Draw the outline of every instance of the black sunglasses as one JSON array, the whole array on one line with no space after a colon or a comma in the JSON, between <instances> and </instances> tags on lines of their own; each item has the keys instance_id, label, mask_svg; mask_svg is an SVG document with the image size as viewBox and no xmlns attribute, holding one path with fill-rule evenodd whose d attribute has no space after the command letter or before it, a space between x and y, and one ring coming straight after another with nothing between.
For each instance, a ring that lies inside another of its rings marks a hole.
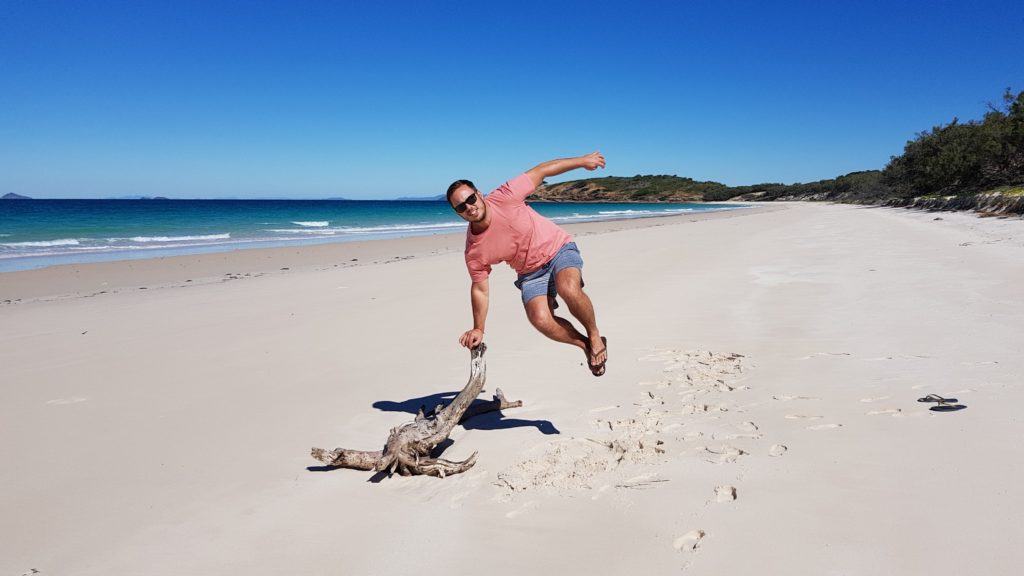
<instances>
[{"instance_id":1,"label":"black sunglasses","mask_svg":"<svg viewBox=\"0 0 1024 576\"><path fill-rule=\"evenodd\" d=\"M466 211L468 205L475 205L477 200L477 193L473 193L465 199L465 201L453 207L455 211L460 214Z\"/></svg>"}]
</instances>

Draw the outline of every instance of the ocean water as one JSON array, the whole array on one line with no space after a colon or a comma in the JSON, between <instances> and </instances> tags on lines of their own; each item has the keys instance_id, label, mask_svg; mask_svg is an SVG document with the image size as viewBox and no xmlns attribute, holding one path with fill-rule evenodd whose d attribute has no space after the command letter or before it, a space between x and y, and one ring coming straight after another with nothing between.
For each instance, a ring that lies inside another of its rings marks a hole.
<instances>
[{"instance_id":1,"label":"ocean water","mask_svg":"<svg viewBox=\"0 0 1024 576\"><path fill-rule=\"evenodd\" d=\"M225 251L243 248L352 241L459 232L467 225L442 201L222 200L1 200L0 205L0 272L38 268L58 264L157 257L169 255ZM635 218L742 208L736 205L696 204L639 204L531 203L536 211L558 223L568 223Z\"/></svg>"}]
</instances>

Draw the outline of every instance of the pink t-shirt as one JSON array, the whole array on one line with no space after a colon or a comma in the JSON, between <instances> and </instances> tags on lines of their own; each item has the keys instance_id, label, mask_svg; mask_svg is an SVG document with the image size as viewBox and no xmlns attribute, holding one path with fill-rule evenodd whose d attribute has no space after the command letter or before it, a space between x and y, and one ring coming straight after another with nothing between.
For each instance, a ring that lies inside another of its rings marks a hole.
<instances>
[{"instance_id":1,"label":"pink t-shirt","mask_svg":"<svg viewBox=\"0 0 1024 576\"><path fill-rule=\"evenodd\" d=\"M550 220L540 215L525 203L525 199L535 188L531 178L525 173L505 183L489 194L486 200L491 219L489 227L480 234L475 234L468 227L465 254L465 259L472 281L477 282L487 279L494 263L507 262L519 275L533 272L552 259L561 247L571 241L571 235Z\"/></svg>"}]
</instances>

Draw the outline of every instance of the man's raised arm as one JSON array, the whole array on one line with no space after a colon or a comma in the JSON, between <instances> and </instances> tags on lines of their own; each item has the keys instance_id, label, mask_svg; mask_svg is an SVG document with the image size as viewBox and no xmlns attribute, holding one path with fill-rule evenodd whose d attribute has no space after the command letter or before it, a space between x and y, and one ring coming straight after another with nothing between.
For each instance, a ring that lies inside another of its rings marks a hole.
<instances>
[{"instance_id":1,"label":"man's raised arm","mask_svg":"<svg viewBox=\"0 0 1024 576\"><path fill-rule=\"evenodd\" d=\"M538 186L547 178L561 174L577 168L584 168L590 171L605 167L605 160L603 156L600 152L596 151L580 157L552 160L538 165L526 172L533 182L534 186Z\"/></svg>"}]
</instances>

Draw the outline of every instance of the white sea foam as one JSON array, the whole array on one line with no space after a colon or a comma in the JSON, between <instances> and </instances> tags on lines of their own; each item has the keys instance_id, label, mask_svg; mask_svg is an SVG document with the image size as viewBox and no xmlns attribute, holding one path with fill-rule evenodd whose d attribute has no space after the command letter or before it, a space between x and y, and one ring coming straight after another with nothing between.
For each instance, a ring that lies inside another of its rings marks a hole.
<instances>
[{"instance_id":1,"label":"white sea foam","mask_svg":"<svg viewBox=\"0 0 1024 576\"><path fill-rule=\"evenodd\" d=\"M625 209L627 210L614 210L598 211L598 214L603 215L622 215L644 213L650 213L653 211L641 210Z\"/></svg>"},{"instance_id":2,"label":"white sea foam","mask_svg":"<svg viewBox=\"0 0 1024 576\"><path fill-rule=\"evenodd\" d=\"M230 233L224 233L220 234L203 235L185 236L154 236L150 237L144 236L138 236L129 238L130 241L139 243L160 242L202 241L207 240L222 240L231 238ZM113 241L121 239L109 239Z\"/></svg>"},{"instance_id":3,"label":"white sea foam","mask_svg":"<svg viewBox=\"0 0 1024 576\"><path fill-rule=\"evenodd\" d=\"M364 227L345 227L339 228L340 231L353 234L364 233L401 232L427 230L436 230L450 228L463 228L466 226L465 222L448 222L444 223L422 224L380 226Z\"/></svg>"},{"instance_id":4,"label":"white sea foam","mask_svg":"<svg viewBox=\"0 0 1024 576\"><path fill-rule=\"evenodd\" d=\"M309 228L299 228L297 229L267 229L264 231L280 234L294 234L298 235L302 234L307 235L322 235L329 236L337 234L337 229Z\"/></svg>"},{"instance_id":5,"label":"white sea foam","mask_svg":"<svg viewBox=\"0 0 1024 576\"><path fill-rule=\"evenodd\" d=\"M79 240L75 239L56 239L58 240L40 241L31 241L7 243L0 243L1 246L16 248L63 246L75 246L79 245Z\"/></svg>"},{"instance_id":6,"label":"white sea foam","mask_svg":"<svg viewBox=\"0 0 1024 576\"><path fill-rule=\"evenodd\" d=\"M301 228L293 229L270 229L266 231L278 234L311 235L336 236L345 235L376 234L422 232L455 228L465 228L465 222L448 222L446 223L416 224L392 225L360 227Z\"/></svg>"},{"instance_id":7,"label":"white sea foam","mask_svg":"<svg viewBox=\"0 0 1024 576\"><path fill-rule=\"evenodd\" d=\"M329 225L330 221L293 221L292 224L307 227L325 227Z\"/></svg>"},{"instance_id":8,"label":"white sea foam","mask_svg":"<svg viewBox=\"0 0 1024 576\"><path fill-rule=\"evenodd\" d=\"M690 212L694 210L690 208L684 208L682 209L671 209L649 210L637 210L631 209L621 210L599 211L598 214L603 216L624 215L648 215L671 214Z\"/></svg>"},{"instance_id":9,"label":"white sea foam","mask_svg":"<svg viewBox=\"0 0 1024 576\"><path fill-rule=\"evenodd\" d=\"M665 216L682 214L697 211L690 208L676 209L636 210L633 209L621 210L613 210L599 211L595 213L585 214L576 213L569 215L557 216L551 217L551 220L561 223L567 223L585 221L600 221L620 219L627 219L642 218L656 216Z\"/></svg>"}]
</instances>

